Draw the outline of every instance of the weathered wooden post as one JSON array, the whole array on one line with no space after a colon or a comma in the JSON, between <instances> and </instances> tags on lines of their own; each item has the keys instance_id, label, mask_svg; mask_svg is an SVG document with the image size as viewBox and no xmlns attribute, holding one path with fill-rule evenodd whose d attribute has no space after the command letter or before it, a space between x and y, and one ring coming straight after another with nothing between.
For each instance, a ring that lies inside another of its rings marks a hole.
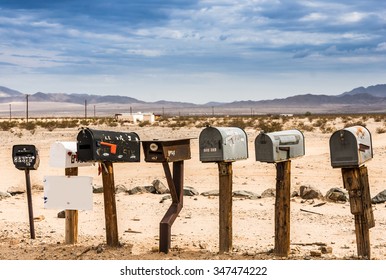
<instances>
[{"instance_id":1,"label":"weathered wooden post","mask_svg":"<svg viewBox=\"0 0 386 280\"><path fill-rule=\"evenodd\" d=\"M30 231L30 238L35 240L35 233L33 212L32 195L32 190L30 180L30 170L35 170L38 168L40 161L38 150L34 145L14 145L12 150L12 154L13 162L16 168L25 172L26 186L28 206L29 217Z\"/></svg>"},{"instance_id":2,"label":"weathered wooden post","mask_svg":"<svg viewBox=\"0 0 386 280\"><path fill-rule=\"evenodd\" d=\"M277 256L286 257L290 254L290 206L291 184L291 163L290 159L302 156L305 154L305 148L304 135L298 130L287 130L278 132L266 133L262 132L255 138L255 152L257 161L271 163L275 163L277 172L276 179L275 217L275 239L274 252Z\"/></svg>"},{"instance_id":3,"label":"weathered wooden post","mask_svg":"<svg viewBox=\"0 0 386 280\"><path fill-rule=\"evenodd\" d=\"M354 215L358 258L363 259L371 259L370 236L369 229L375 226L374 217L371 204L371 198L368 177L368 171L364 163L373 158L371 135L367 128L360 126L353 126L334 132L330 139L330 150L331 164L333 168L341 168L344 188L348 190L351 213Z\"/></svg>"},{"instance_id":4,"label":"weathered wooden post","mask_svg":"<svg viewBox=\"0 0 386 280\"><path fill-rule=\"evenodd\" d=\"M235 127L207 127L200 133L199 140L199 151L200 161L205 163L210 162L214 162L218 164L219 180L219 252L220 254L231 251L233 247L232 234L232 186L233 188L232 179L233 175L232 162L249 158L248 157L248 147L247 134L241 128Z\"/></svg>"},{"instance_id":5,"label":"weathered wooden post","mask_svg":"<svg viewBox=\"0 0 386 280\"><path fill-rule=\"evenodd\" d=\"M159 235L159 251L167 254L171 246L171 228L183 207L183 196L184 174L184 160L187 160L191 158L190 144L190 139L162 140L154 140L142 141L145 158L145 162L158 163L162 163L165 174L172 199L172 203L168 210L160 222ZM170 169L169 163L173 163L173 175Z\"/></svg>"},{"instance_id":6,"label":"weathered wooden post","mask_svg":"<svg viewBox=\"0 0 386 280\"><path fill-rule=\"evenodd\" d=\"M78 209L72 209L80 206L74 205L73 200L81 200L84 202L90 199L90 193L86 194L85 197L80 197L83 192L83 188L86 188L90 186L89 182L93 182L91 176L84 187L83 185L76 196L72 195L71 188L79 183L78 172L78 167L91 166L92 163L79 162L77 158L77 144L75 141L71 142L63 141L65 142L55 141L50 148L50 166L52 167L65 169L65 177L57 176L55 183L50 184L51 180L46 177L44 181L45 185L45 207L59 208L60 206L64 206L65 210L65 244L76 244L78 241ZM61 195L66 197L65 201L58 199ZM64 186L66 190L59 189L59 184ZM90 203L85 203L80 208L87 210L83 207ZM67 180L71 178L76 180ZM65 191L66 195L62 195Z\"/></svg>"},{"instance_id":7,"label":"weathered wooden post","mask_svg":"<svg viewBox=\"0 0 386 280\"><path fill-rule=\"evenodd\" d=\"M119 247L117 214L116 207L113 162L140 162L140 150L139 137L135 132L126 133L122 132L106 131L84 128L79 133L77 137L77 144L78 160L82 162L99 162L102 175L105 215L106 237L107 245L114 247Z\"/></svg>"}]
</instances>

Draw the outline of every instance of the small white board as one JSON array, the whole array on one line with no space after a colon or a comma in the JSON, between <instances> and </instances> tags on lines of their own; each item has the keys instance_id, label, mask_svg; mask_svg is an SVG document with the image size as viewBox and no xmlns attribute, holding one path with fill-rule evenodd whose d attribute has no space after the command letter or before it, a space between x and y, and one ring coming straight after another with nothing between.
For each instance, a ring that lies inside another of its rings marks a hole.
<instances>
[{"instance_id":1,"label":"small white board","mask_svg":"<svg viewBox=\"0 0 386 280\"><path fill-rule=\"evenodd\" d=\"M46 176L44 179L44 208L49 209L82 210L92 210L93 206L93 198L92 177L86 176Z\"/></svg>"}]
</instances>

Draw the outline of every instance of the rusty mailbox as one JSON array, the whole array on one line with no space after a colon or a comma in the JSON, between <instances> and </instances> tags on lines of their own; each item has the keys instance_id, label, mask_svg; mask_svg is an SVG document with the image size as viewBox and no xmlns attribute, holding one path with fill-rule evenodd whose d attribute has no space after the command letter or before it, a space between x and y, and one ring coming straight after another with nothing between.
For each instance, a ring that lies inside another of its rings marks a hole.
<instances>
[{"instance_id":1,"label":"rusty mailbox","mask_svg":"<svg viewBox=\"0 0 386 280\"><path fill-rule=\"evenodd\" d=\"M158 140L142 141L145 158L145 162L174 162L178 161L187 160L191 158L190 144L190 139L168 140L160 140L156 139Z\"/></svg>"},{"instance_id":2,"label":"rusty mailbox","mask_svg":"<svg viewBox=\"0 0 386 280\"><path fill-rule=\"evenodd\" d=\"M73 141L63 142L56 141L51 145L50 152L50 166L60 168L72 168L76 167L89 166L93 164L89 162L82 162L78 160L77 147L77 142Z\"/></svg>"},{"instance_id":3,"label":"rusty mailbox","mask_svg":"<svg viewBox=\"0 0 386 280\"><path fill-rule=\"evenodd\" d=\"M121 132L98 130L84 128L78 133L77 140L77 146L78 160L82 162L96 161L119 162L140 162L140 145L139 136L133 132Z\"/></svg>"},{"instance_id":4,"label":"rusty mailbox","mask_svg":"<svg viewBox=\"0 0 386 280\"><path fill-rule=\"evenodd\" d=\"M161 252L168 253L171 245L171 228L175 220L183 207L183 195L184 173L184 160L187 160L191 158L190 142L190 137L189 139L167 140L160 140L158 139L146 141L142 141L143 149L146 162L162 163L165 174L172 199L172 203L160 223L160 228L159 232L160 236L159 241L159 251ZM170 169L169 163L173 164L173 170Z\"/></svg>"},{"instance_id":5,"label":"rusty mailbox","mask_svg":"<svg viewBox=\"0 0 386 280\"><path fill-rule=\"evenodd\" d=\"M14 145L12 150L12 154L13 162L16 168L20 170L35 170L38 168L40 161L38 150L34 145Z\"/></svg>"},{"instance_id":6,"label":"rusty mailbox","mask_svg":"<svg viewBox=\"0 0 386 280\"><path fill-rule=\"evenodd\" d=\"M256 161L271 163L285 161L289 160L293 158L304 156L305 150L304 136L302 132L298 130L285 130L287 131L282 131L267 133L262 132L256 137L255 142L255 149Z\"/></svg>"},{"instance_id":7,"label":"rusty mailbox","mask_svg":"<svg viewBox=\"0 0 386 280\"><path fill-rule=\"evenodd\" d=\"M362 165L367 161L373 158L373 153L371 135L368 129L362 126L352 126L337 131L333 133L330 139L330 150L331 164L333 168L347 168L358 167Z\"/></svg>"},{"instance_id":8,"label":"rusty mailbox","mask_svg":"<svg viewBox=\"0 0 386 280\"><path fill-rule=\"evenodd\" d=\"M247 135L243 129L236 127L207 127L201 131L199 138L199 156L201 162L231 162L248 158L248 146Z\"/></svg>"}]
</instances>

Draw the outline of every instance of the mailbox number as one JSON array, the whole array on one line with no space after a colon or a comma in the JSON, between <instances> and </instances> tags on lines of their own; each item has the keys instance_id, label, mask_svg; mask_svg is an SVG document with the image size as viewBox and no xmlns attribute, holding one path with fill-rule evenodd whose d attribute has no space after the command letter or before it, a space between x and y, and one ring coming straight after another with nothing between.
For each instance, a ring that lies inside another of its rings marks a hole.
<instances>
[{"instance_id":1,"label":"mailbox number","mask_svg":"<svg viewBox=\"0 0 386 280\"><path fill-rule=\"evenodd\" d=\"M205 153L216 152L217 150L217 148L204 148L203 151Z\"/></svg>"},{"instance_id":2,"label":"mailbox number","mask_svg":"<svg viewBox=\"0 0 386 280\"><path fill-rule=\"evenodd\" d=\"M23 163L27 166L31 166L31 163L34 161L35 157L36 156L15 156L14 159L14 163Z\"/></svg>"}]
</instances>

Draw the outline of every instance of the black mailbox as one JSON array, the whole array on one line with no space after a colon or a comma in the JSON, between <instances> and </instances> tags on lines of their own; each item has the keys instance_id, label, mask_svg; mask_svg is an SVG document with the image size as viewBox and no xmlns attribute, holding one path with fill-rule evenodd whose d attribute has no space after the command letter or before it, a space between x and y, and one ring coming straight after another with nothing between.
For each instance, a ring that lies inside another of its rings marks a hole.
<instances>
[{"instance_id":1,"label":"black mailbox","mask_svg":"<svg viewBox=\"0 0 386 280\"><path fill-rule=\"evenodd\" d=\"M190 143L190 139L166 140L161 140L155 139L157 140L142 141L144 153L146 162L173 162L187 160L191 158Z\"/></svg>"},{"instance_id":2,"label":"black mailbox","mask_svg":"<svg viewBox=\"0 0 386 280\"><path fill-rule=\"evenodd\" d=\"M34 145L14 145L12 150L12 154L13 162L16 168L20 170L25 170L27 169L31 170L35 170L38 168L40 161L38 150Z\"/></svg>"},{"instance_id":3,"label":"black mailbox","mask_svg":"<svg viewBox=\"0 0 386 280\"><path fill-rule=\"evenodd\" d=\"M123 132L106 131L100 130L95 130L87 128L83 128L78 134L77 139L77 146L78 160L82 162L97 161L122 162L140 162L140 144L139 137L136 133L132 132L127 133Z\"/></svg>"}]
</instances>

